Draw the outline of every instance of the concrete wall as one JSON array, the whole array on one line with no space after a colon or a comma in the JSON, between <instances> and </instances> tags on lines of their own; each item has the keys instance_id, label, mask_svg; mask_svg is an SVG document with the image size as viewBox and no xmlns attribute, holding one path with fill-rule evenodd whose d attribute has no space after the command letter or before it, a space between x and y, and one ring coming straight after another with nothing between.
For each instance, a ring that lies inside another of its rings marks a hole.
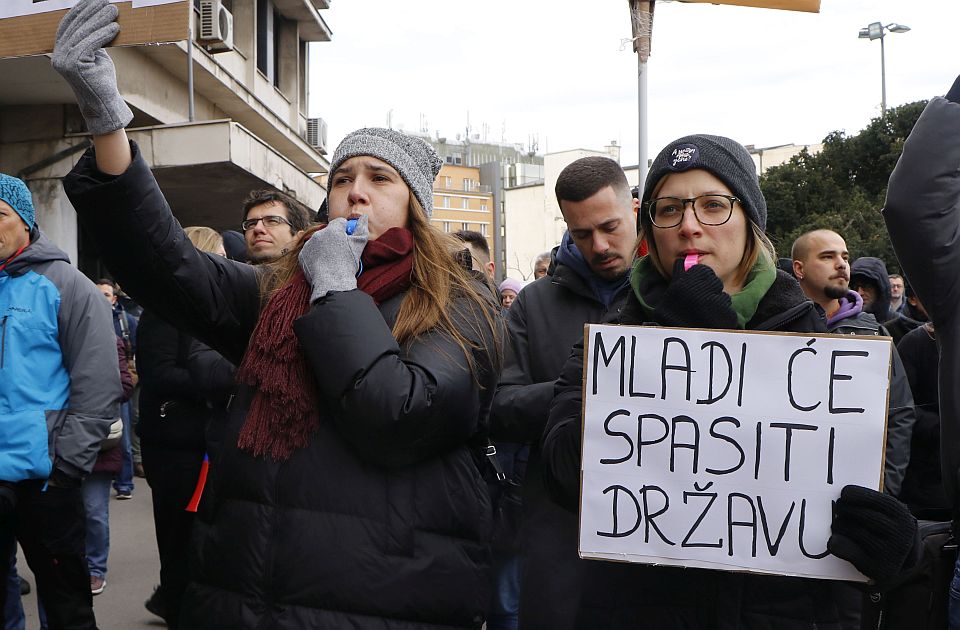
<instances>
[{"instance_id":1,"label":"concrete wall","mask_svg":"<svg viewBox=\"0 0 960 630\"><path fill-rule=\"evenodd\" d=\"M549 208L544 185L540 184L504 190L506 266L504 275L523 280L532 279L533 261L538 254L551 249L559 243L565 230L565 224L560 216Z\"/></svg>"}]
</instances>

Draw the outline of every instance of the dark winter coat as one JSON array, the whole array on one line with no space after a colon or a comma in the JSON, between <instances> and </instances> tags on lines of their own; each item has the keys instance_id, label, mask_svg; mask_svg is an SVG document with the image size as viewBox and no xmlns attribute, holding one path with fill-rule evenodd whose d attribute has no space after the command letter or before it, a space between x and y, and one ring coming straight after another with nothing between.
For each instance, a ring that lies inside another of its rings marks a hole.
<instances>
[{"instance_id":1,"label":"dark winter coat","mask_svg":"<svg viewBox=\"0 0 960 630\"><path fill-rule=\"evenodd\" d=\"M936 96L930 101L904 145L903 152L890 179L883 215L899 261L914 290L934 323L940 352L939 389L943 483L948 499L956 506L960 484L960 386L960 305L960 191L960 104Z\"/></svg>"},{"instance_id":2,"label":"dark winter coat","mask_svg":"<svg viewBox=\"0 0 960 630\"><path fill-rule=\"evenodd\" d=\"M447 335L431 332L400 348L391 332L403 294L377 307L370 296L358 290L332 294L316 303L293 327L316 380L322 422L307 444L282 463L237 449L237 438L254 391L240 386L232 403L223 450L209 477L215 500L202 502L195 526L193 580L187 592L181 628L431 628L480 627L489 596L490 503L469 443L485 423L496 382L489 350L494 340L474 336L477 325L464 325L462 331L474 344L475 379L459 346ZM108 267L137 301L239 364L262 306L255 268L195 250L176 223L146 163L133 144L134 162L125 173L113 179L97 172L92 151L85 154L63 184L84 225L101 243Z\"/></svg>"},{"instance_id":3,"label":"dark winter coat","mask_svg":"<svg viewBox=\"0 0 960 630\"><path fill-rule=\"evenodd\" d=\"M902 485L901 499L910 506L913 512L923 518L939 520L950 520L949 510L946 514L931 514L929 510L944 510L947 506L942 483L940 449L940 421L937 378L939 355L933 333L922 326L906 334L897 347L913 394L917 419L912 433L910 461Z\"/></svg>"},{"instance_id":4,"label":"dark winter coat","mask_svg":"<svg viewBox=\"0 0 960 630\"><path fill-rule=\"evenodd\" d=\"M662 567L612 562L590 561L588 566L577 624L578 628L628 629L655 628L683 628L689 630L748 630L839 629L839 611L833 595L833 581L686 568ZM575 511L578 504L581 461L581 426L583 347L580 342L564 367L558 382L543 443L544 478L550 491L558 501ZM826 332L821 312L804 296L795 278L779 270L777 279L761 301L746 329L794 332ZM631 294L619 320L624 324L639 324L645 321L637 299Z\"/></svg>"},{"instance_id":5,"label":"dark winter coat","mask_svg":"<svg viewBox=\"0 0 960 630\"><path fill-rule=\"evenodd\" d=\"M518 295L506 315L512 346L508 351L491 415L491 431L495 440L532 444L523 485L522 564L520 627L561 629L571 627L576 613L585 561L577 555L577 517L552 502L543 487L539 442L547 422L555 381L576 342L582 340L584 323L597 323L619 312L629 289L625 288L608 309L601 304L582 277L571 268L554 261L547 275L526 286Z\"/></svg>"},{"instance_id":6,"label":"dark winter coat","mask_svg":"<svg viewBox=\"0 0 960 630\"><path fill-rule=\"evenodd\" d=\"M140 418L137 431L142 441L155 448L195 451L202 457L205 450L205 432L211 413L200 381L190 374L188 360L192 338L165 322L151 310L147 310L141 315L137 339L138 350L137 363L141 389L139 400Z\"/></svg>"},{"instance_id":7,"label":"dark winter coat","mask_svg":"<svg viewBox=\"0 0 960 630\"><path fill-rule=\"evenodd\" d=\"M891 355L890 389L888 399L888 411L886 445L884 467L884 491L896 497L900 496L903 478L910 460L911 447L910 446L916 418L913 395L899 353L894 345ZM830 323L827 331L836 334L869 335L881 335L888 336L888 332L880 325L872 314L864 312L855 304L848 316ZM851 290L847 302L858 297Z\"/></svg>"}]
</instances>

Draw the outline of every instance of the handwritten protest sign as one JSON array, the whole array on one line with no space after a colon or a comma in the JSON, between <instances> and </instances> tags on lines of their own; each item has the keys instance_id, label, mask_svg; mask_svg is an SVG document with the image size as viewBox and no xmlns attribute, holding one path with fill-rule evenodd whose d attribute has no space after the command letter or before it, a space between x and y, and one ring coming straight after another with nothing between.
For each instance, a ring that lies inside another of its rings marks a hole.
<instances>
[{"instance_id":1,"label":"handwritten protest sign","mask_svg":"<svg viewBox=\"0 0 960 630\"><path fill-rule=\"evenodd\" d=\"M830 533L831 503L848 483L875 489L881 488L891 351L889 338L852 336L778 334L598 325L586 326L580 540L581 557L846 580L867 580L852 565L826 552Z\"/></svg>"},{"instance_id":2,"label":"handwritten protest sign","mask_svg":"<svg viewBox=\"0 0 960 630\"><path fill-rule=\"evenodd\" d=\"M0 58L32 55L52 52L57 28L63 16L79 0L0 0ZM110 0L118 6L121 32L111 45L130 45L163 42L181 41L188 37L190 0Z\"/></svg>"}]
</instances>

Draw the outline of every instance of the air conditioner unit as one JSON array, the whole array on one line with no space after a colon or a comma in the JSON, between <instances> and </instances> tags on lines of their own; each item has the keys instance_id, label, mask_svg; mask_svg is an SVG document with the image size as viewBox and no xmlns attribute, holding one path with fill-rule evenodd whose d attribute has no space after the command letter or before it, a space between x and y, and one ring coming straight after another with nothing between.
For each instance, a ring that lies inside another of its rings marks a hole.
<instances>
[{"instance_id":1,"label":"air conditioner unit","mask_svg":"<svg viewBox=\"0 0 960 630\"><path fill-rule=\"evenodd\" d=\"M327 154L327 122L321 118L307 118L307 134L306 139L307 143L323 155Z\"/></svg>"},{"instance_id":2,"label":"air conditioner unit","mask_svg":"<svg viewBox=\"0 0 960 630\"><path fill-rule=\"evenodd\" d=\"M199 34L198 41L210 53L224 52L233 50L233 18L231 13L225 8L220 0L200 0Z\"/></svg>"}]
</instances>

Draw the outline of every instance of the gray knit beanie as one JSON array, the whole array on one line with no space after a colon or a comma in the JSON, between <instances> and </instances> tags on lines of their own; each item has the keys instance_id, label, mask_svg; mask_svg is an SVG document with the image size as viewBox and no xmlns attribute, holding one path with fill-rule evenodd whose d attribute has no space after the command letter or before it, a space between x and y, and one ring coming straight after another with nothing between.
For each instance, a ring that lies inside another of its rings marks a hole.
<instances>
[{"instance_id":1,"label":"gray knit beanie","mask_svg":"<svg viewBox=\"0 0 960 630\"><path fill-rule=\"evenodd\" d=\"M348 159L359 156L369 156L382 160L395 168L407 184L425 211L428 219L433 215L433 182L441 167L442 163L432 146L422 139L390 129L380 128L363 128L348 134L335 150L331 163L328 182L332 182L337 169Z\"/></svg>"},{"instance_id":2,"label":"gray knit beanie","mask_svg":"<svg viewBox=\"0 0 960 630\"><path fill-rule=\"evenodd\" d=\"M734 196L739 198L748 218L761 229L765 230L767 211L766 203L761 192L754 162L749 153L741 144L726 137L701 134L694 134L675 140L662 150L653 161L646 179L642 200L643 207L650 200L654 189L662 178L672 173L696 169L703 169L713 174L729 187ZM642 212L641 220L649 222L648 212Z\"/></svg>"}]
</instances>

